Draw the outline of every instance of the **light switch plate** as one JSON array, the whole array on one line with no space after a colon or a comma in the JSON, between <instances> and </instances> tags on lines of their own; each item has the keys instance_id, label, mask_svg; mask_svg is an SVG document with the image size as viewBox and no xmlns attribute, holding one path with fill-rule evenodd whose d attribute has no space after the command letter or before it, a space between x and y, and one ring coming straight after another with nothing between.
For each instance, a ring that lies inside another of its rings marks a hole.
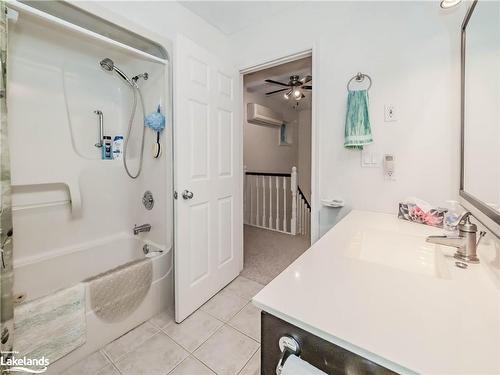
<instances>
[{"instance_id":1,"label":"light switch plate","mask_svg":"<svg viewBox=\"0 0 500 375\"><path fill-rule=\"evenodd\" d=\"M379 167L379 156L374 152L366 150L361 151L361 167L366 168L375 168Z\"/></svg>"},{"instance_id":2,"label":"light switch plate","mask_svg":"<svg viewBox=\"0 0 500 375\"><path fill-rule=\"evenodd\" d=\"M386 104L384 110L384 118L385 122L393 122L397 121L397 112L395 106L391 104Z\"/></svg>"}]
</instances>

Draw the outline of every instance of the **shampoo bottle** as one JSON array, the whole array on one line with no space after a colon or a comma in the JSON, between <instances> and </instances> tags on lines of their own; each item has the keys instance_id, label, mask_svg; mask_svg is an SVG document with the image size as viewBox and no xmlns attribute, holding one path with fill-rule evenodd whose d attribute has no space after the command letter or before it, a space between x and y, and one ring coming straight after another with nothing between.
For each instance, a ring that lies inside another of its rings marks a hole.
<instances>
[{"instance_id":1,"label":"shampoo bottle","mask_svg":"<svg viewBox=\"0 0 500 375\"><path fill-rule=\"evenodd\" d=\"M123 147L124 137L121 135L117 135L114 137L113 144L113 159L117 159L121 160L123 157Z\"/></svg>"},{"instance_id":2,"label":"shampoo bottle","mask_svg":"<svg viewBox=\"0 0 500 375\"><path fill-rule=\"evenodd\" d=\"M112 151L112 141L110 136L103 136L102 156L102 160L110 160L113 158Z\"/></svg>"}]
</instances>

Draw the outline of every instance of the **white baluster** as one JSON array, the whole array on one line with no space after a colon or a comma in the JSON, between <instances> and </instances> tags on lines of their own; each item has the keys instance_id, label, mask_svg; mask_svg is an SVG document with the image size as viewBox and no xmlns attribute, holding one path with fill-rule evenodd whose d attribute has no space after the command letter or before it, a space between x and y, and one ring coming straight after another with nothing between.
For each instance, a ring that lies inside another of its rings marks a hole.
<instances>
[{"instance_id":1,"label":"white baluster","mask_svg":"<svg viewBox=\"0 0 500 375\"><path fill-rule=\"evenodd\" d=\"M305 209L304 214L305 218L304 223L304 236L307 232L307 207L304 202L304 205Z\"/></svg>"},{"instance_id":2,"label":"white baluster","mask_svg":"<svg viewBox=\"0 0 500 375\"><path fill-rule=\"evenodd\" d=\"M259 182L258 184L259 180L258 175L256 175L255 183L256 189L256 210L255 223L258 227L259 223Z\"/></svg>"},{"instance_id":3,"label":"white baluster","mask_svg":"<svg viewBox=\"0 0 500 375\"><path fill-rule=\"evenodd\" d=\"M301 198L300 194L297 194L297 216L298 220L297 225L297 233L300 234L301 232L302 215L300 214L302 213L301 208Z\"/></svg>"},{"instance_id":4,"label":"white baluster","mask_svg":"<svg viewBox=\"0 0 500 375\"><path fill-rule=\"evenodd\" d=\"M304 219L303 221L302 230L302 235L305 235L306 217L306 207L304 199L302 199L302 215Z\"/></svg>"},{"instance_id":5,"label":"white baluster","mask_svg":"<svg viewBox=\"0 0 500 375\"><path fill-rule=\"evenodd\" d=\"M262 176L262 218L262 226L267 227L266 222L266 203L265 180L265 176Z\"/></svg>"},{"instance_id":6,"label":"white baluster","mask_svg":"<svg viewBox=\"0 0 500 375\"><path fill-rule=\"evenodd\" d=\"M277 176L275 176L276 188L276 228L274 229L279 230L280 227L279 222L279 177Z\"/></svg>"},{"instance_id":7,"label":"white baluster","mask_svg":"<svg viewBox=\"0 0 500 375\"><path fill-rule=\"evenodd\" d=\"M252 181L252 177L250 174L248 177L248 187L250 191L250 207L249 212L250 210L249 224L253 224L253 216L254 212L253 203L254 198L253 197Z\"/></svg>"},{"instance_id":8,"label":"white baluster","mask_svg":"<svg viewBox=\"0 0 500 375\"><path fill-rule=\"evenodd\" d=\"M301 204L301 197L299 193L298 196L297 206L298 218L298 226L297 233L300 234L301 234L301 227L303 219L302 215Z\"/></svg>"},{"instance_id":9,"label":"white baluster","mask_svg":"<svg viewBox=\"0 0 500 375\"><path fill-rule=\"evenodd\" d=\"M294 167L292 167L291 180L292 209L291 216L291 234L295 236L297 229L297 169L294 165Z\"/></svg>"},{"instance_id":10,"label":"white baluster","mask_svg":"<svg viewBox=\"0 0 500 375\"><path fill-rule=\"evenodd\" d=\"M311 217L311 213L309 209L308 208L307 215L307 235L310 236L310 229Z\"/></svg>"},{"instance_id":11,"label":"white baluster","mask_svg":"<svg viewBox=\"0 0 500 375\"><path fill-rule=\"evenodd\" d=\"M286 232L287 232L287 215L286 211L287 205L287 198L286 181L286 177L283 177L283 220L283 231Z\"/></svg>"},{"instance_id":12,"label":"white baluster","mask_svg":"<svg viewBox=\"0 0 500 375\"><path fill-rule=\"evenodd\" d=\"M306 209L305 213L306 219L305 221L304 234L307 235L307 225L309 220L308 215L309 211L307 210L307 206L305 206L305 211Z\"/></svg>"},{"instance_id":13,"label":"white baluster","mask_svg":"<svg viewBox=\"0 0 500 375\"><path fill-rule=\"evenodd\" d=\"M272 176L270 176L268 177L269 189L269 228L272 229L273 229L272 215L273 210L272 209L272 185L271 180L272 182Z\"/></svg>"}]
</instances>

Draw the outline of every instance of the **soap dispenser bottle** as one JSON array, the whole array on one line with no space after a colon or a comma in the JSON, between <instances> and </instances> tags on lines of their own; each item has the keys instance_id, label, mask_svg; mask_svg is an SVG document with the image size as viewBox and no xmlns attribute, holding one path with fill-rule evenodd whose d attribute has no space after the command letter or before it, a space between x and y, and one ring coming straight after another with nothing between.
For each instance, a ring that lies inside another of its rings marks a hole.
<instances>
[{"instance_id":1,"label":"soap dispenser bottle","mask_svg":"<svg viewBox=\"0 0 500 375\"><path fill-rule=\"evenodd\" d=\"M458 201L450 200L446 202L448 210L444 213L443 228L447 233L458 235L458 221L463 211Z\"/></svg>"}]
</instances>

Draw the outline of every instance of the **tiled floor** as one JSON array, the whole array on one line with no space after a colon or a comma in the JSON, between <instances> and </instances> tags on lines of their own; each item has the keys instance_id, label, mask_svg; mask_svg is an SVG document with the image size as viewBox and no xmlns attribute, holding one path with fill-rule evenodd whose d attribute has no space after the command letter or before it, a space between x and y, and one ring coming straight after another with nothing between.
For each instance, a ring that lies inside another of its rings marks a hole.
<instances>
[{"instance_id":1,"label":"tiled floor","mask_svg":"<svg viewBox=\"0 0 500 375\"><path fill-rule=\"evenodd\" d=\"M250 299L264 286L241 276L236 279L193 314L180 324L176 324L172 319L173 313L163 312L114 341L64 372L64 375L212 375L256 375L260 373L260 310L251 304Z\"/></svg>"}]
</instances>

